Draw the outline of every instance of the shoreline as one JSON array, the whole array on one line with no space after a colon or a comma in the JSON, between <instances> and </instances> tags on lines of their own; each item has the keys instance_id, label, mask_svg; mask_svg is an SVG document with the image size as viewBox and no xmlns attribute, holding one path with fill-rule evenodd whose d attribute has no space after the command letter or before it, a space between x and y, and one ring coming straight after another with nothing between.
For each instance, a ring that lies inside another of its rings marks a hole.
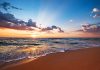
<instances>
[{"instance_id":1,"label":"shoreline","mask_svg":"<svg viewBox=\"0 0 100 70\"><path fill-rule=\"evenodd\" d=\"M91 48L86 48L74 50L68 50L64 52L60 52L56 53L48 54L46 56L42 56L38 58L34 59L36 60L33 59L23 60L16 65L17 64L12 64L12 65L6 68L2 69L3 70L22 70L24 68L26 70L33 70L31 69L38 70L55 70L53 69L57 70L56 69L58 66L58 70L62 70L60 69L65 67L65 69L63 70L67 70L66 67L67 69L66 65L67 67L68 65L69 70L71 70L69 67L72 67L69 65L72 65L73 68L73 64L76 65L78 64L80 66L82 64L83 64L82 67L84 67L85 63L84 63L85 61L87 65L88 64L94 64L91 62L96 62L96 65L98 63L95 61L98 61L99 64L100 62L98 59L100 59L100 54L99 56L100 51L100 47L93 47ZM87 66L86 65L87 69L76 69L79 70L90 70L88 67L88 65ZM100 70L100 63L99 65L99 69L96 70ZM91 70L95 70L92 68L91 68ZM97 57L99 58L94 58ZM46 65L45 67L43 66ZM74 70L76 70L75 68ZM91 60L92 59L94 60ZM77 61L78 60L80 61ZM80 65L79 64L80 62ZM53 65L55 66L52 66Z\"/></svg>"},{"instance_id":2,"label":"shoreline","mask_svg":"<svg viewBox=\"0 0 100 70\"><path fill-rule=\"evenodd\" d=\"M8 62L0 62L3 64L0 64L0 70L3 69L4 69L15 66L27 63L33 61L42 57L44 57L51 54L63 53L69 51L77 50L82 49L87 49L85 48L79 48L75 49L69 49L62 51L64 52L60 51L62 52L50 53L39 56L35 57L30 58L32 57L29 57L17 60L13 60ZM89 47L88 46L88 48L89 48ZM2 66L3 66L3 67L2 68Z\"/></svg>"},{"instance_id":3,"label":"shoreline","mask_svg":"<svg viewBox=\"0 0 100 70\"><path fill-rule=\"evenodd\" d=\"M29 58L31 59L27 58L25 58L23 59L14 61L8 62L6 62L0 65L0 70L2 70L12 67L23 64L30 62L35 60L35 58Z\"/></svg>"}]
</instances>

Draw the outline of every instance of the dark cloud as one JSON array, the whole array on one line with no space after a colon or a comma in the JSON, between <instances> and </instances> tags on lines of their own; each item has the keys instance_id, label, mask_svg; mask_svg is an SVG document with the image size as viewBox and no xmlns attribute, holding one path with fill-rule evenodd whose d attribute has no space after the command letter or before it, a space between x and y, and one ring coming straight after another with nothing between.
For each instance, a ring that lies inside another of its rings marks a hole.
<instances>
[{"instance_id":1,"label":"dark cloud","mask_svg":"<svg viewBox=\"0 0 100 70\"><path fill-rule=\"evenodd\" d=\"M8 2L4 2L0 4L0 8L5 9L3 10L7 11L12 8L12 9L23 10L20 8L16 8L18 7L13 6Z\"/></svg>"},{"instance_id":2,"label":"dark cloud","mask_svg":"<svg viewBox=\"0 0 100 70\"><path fill-rule=\"evenodd\" d=\"M11 6L11 8L19 10L23 10L20 8L18 8L14 6Z\"/></svg>"},{"instance_id":3,"label":"dark cloud","mask_svg":"<svg viewBox=\"0 0 100 70\"><path fill-rule=\"evenodd\" d=\"M21 30L19 29L24 30L31 30L33 29L29 27L36 27L35 22L33 22L31 21L31 25L30 26L28 25L30 22L26 22L22 20L16 19L13 14L8 13L4 13L0 12L0 27L6 27L16 29L17 29Z\"/></svg>"},{"instance_id":4,"label":"dark cloud","mask_svg":"<svg viewBox=\"0 0 100 70\"><path fill-rule=\"evenodd\" d=\"M32 19L29 19L27 25L28 26L37 27L36 24L36 22L33 22Z\"/></svg>"},{"instance_id":5,"label":"dark cloud","mask_svg":"<svg viewBox=\"0 0 100 70\"><path fill-rule=\"evenodd\" d=\"M50 27L43 28L42 31L49 31L55 29L57 29L59 33L60 32L64 32L61 28L54 25Z\"/></svg>"},{"instance_id":6,"label":"dark cloud","mask_svg":"<svg viewBox=\"0 0 100 70\"><path fill-rule=\"evenodd\" d=\"M4 13L0 12L0 20L3 21L12 22L17 23L17 19L14 17L15 16L9 13Z\"/></svg>"},{"instance_id":7,"label":"dark cloud","mask_svg":"<svg viewBox=\"0 0 100 70\"><path fill-rule=\"evenodd\" d=\"M12 14L8 13L4 13L0 12L0 19L1 23L0 21L0 27L5 27L14 29L23 30L34 30L36 28L40 29L40 31L51 31L49 30L54 31L52 30L57 29L58 32L64 32L60 27L54 26L54 25L50 27L42 28L43 27L39 28L36 24L36 22L33 22L32 19L29 19L28 22L26 22L22 20L15 18L16 17Z\"/></svg>"},{"instance_id":8,"label":"dark cloud","mask_svg":"<svg viewBox=\"0 0 100 70\"><path fill-rule=\"evenodd\" d=\"M43 28L41 27L40 29L36 24L36 22L33 22L32 19L30 19L26 22L22 20L18 19L12 14L8 13L4 13L0 11L0 27L4 27L9 28L20 30L33 30L37 29L41 31L50 31L51 29L51 31L55 29L57 29L58 32L64 32L60 27L54 26ZM4 2L0 4L0 8L2 8L6 11L7 11L12 8L15 9L21 10L21 9L11 5L11 4L7 2Z\"/></svg>"},{"instance_id":9,"label":"dark cloud","mask_svg":"<svg viewBox=\"0 0 100 70\"><path fill-rule=\"evenodd\" d=\"M86 24L82 25L82 29L78 30L79 31L88 32L92 33L96 33L100 32L100 23L95 23L97 24Z\"/></svg>"},{"instance_id":10,"label":"dark cloud","mask_svg":"<svg viewBox=\"0 0 100 70\"><path fill-rule=\"evenodd\" d=\"M42 27L40 28L36 25L36 22L33 22L32 19L29 19L28 22L26 22L22 20L15 18L15 16L13 14L0 12L0 27L4 27L9 28L20 30L34 30L36 28L41 29L40 31L48 31L52 30L57 29L58 32L64 32L60 27L54 26L43 28Z\"/></svg>"}]
</instances>

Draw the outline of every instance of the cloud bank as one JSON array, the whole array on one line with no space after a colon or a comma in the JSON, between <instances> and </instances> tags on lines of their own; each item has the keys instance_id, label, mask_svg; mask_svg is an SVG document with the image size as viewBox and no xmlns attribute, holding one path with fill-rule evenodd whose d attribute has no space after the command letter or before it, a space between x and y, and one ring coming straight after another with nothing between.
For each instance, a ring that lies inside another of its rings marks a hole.
<instances>
[{"instance_id":1,"label":"cloud bank","mask_svg":"<svg viewBox=\"0 0 100 70\"><path fill-rule=\"evenodd\" d=\"M94 33L100 32L100 23L96 23L94 24L86 24L82 25L82 31L87 32L96 32Z\"/></svg>"},{"instance_id":2,"label":"cloud bank","mask_svg":"<svg viewBox=\"0 0 100 70\"><path fill-rule=\"evenodd\" d=\"M33 22L32 19L30 19L26 22L22 20L16 18L13 14L9 13L8 14L8 10L11 8L14 9L21 10L21 9L11 5L11 4L7 2L2 2L4 3L0 4L0 8L4 9L7 13L5 13L1 12L1 9L0 12L0 27L4 27L9 28L20 30L30 30L42 32L54 32L52 31L56 32L54 31L59 32L64 32L60 27L53 25L54 26L45 27L45 28L37 26L36 22Z\"/></svg>"}]
</instances>

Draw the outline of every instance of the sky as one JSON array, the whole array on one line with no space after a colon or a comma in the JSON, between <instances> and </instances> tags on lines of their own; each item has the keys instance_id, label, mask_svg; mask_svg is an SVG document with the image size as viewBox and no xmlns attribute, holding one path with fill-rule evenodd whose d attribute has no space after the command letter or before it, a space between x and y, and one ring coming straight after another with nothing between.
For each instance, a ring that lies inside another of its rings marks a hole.
<instances>
[{"instance_id":1,"label":"sky","mask_svg":"<svg viewBox=\"0 0 100 70\"><path fill-rule=\"evenodd\" d=\"M34 37L39 38L37 37L100 37L99 34L100 36L100 0L0 0L1 6L0 10L2 13L2 15L4 15L6 14L5 18L8 19L10 19L6 16L9 15L5 13L13 14L12 15L14 16L10 21L3 19L2 21L2 16L0 16L1 18L0 32L2 32L1 38L2 37ZM2 7L2 5L5 1L6 2L10 3L10 6L6 6L8 7L7 9L9 10L5 10L3 5ZM36 22L29 26L28 23L28 21L30 18L32 22ZM25 21L23 23L19 23L18 19ZM11 33L8 33L13 30L15 32L10 35ZM12 7L13 5L15 7ZM5 31L3 30L4 28L5 30ZM11 9L8 8L10 8L11 6ZM20 7L20 11L19 9ZM15 21L16 19L16 23ZM13 23L13 27L12 25ZM9 22L9 25L8 23ZM44 35L45 33L45 36ZM87 35L88 33L88 36Z\"/></svg>"}]
</instances>

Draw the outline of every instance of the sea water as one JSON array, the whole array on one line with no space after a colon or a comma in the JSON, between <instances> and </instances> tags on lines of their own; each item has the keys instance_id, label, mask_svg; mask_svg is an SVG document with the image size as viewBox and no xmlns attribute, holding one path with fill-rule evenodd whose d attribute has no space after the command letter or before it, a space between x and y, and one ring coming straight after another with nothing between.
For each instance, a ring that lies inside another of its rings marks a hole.
<instances>
[{"instance_id":1,"label":"sea water","mask_svg":"<svg viewBox=\"0 0 100 70\"><path fill-rule=\"evenodd\" d=\"M85 48L98 47L100 47L100 38L41 38L37 39L29 38L0 38L0 61L5 62L15 61L18 60L26 58L36 58L42 56L44 56L51 53L64 52L68 50L73 50Z\"/></svg>"}]
</instances>

